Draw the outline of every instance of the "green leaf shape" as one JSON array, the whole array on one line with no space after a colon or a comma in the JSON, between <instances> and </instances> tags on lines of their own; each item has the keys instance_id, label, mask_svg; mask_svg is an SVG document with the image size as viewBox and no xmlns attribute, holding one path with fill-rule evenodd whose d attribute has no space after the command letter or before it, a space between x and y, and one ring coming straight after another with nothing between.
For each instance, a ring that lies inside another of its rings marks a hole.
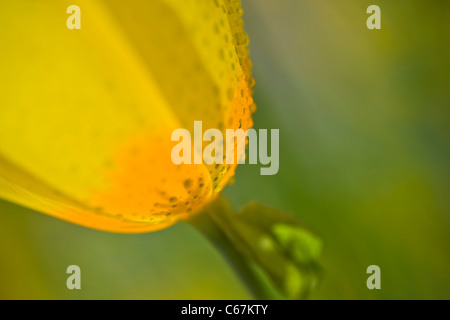
<instances>
[{"instance_id":1,"label":"green leaf shape","mask_svg":"<svg viewBox=\"0 0 450 320\"><path fill-rule=\"evenodd\" d=\"M277 209L267 207L257 203L248 204L241 212L236 212L225 198L219 196L215 201L205 208L202 213L195 217L194 225L206 234L221 250L246 282L251 282L249 287L261 292L254 294L259 298L305 299L316 285L321 273L318 259L322 250L322 243L319 237L297 219ZM206 220L209 219L209 223L200 224L198 220ZM236 251L231 254L230 246ZM210 231L214 228L217 228L215 232ZM244 261L236 261L240 259Z\"/></svg>"}]
</instances>

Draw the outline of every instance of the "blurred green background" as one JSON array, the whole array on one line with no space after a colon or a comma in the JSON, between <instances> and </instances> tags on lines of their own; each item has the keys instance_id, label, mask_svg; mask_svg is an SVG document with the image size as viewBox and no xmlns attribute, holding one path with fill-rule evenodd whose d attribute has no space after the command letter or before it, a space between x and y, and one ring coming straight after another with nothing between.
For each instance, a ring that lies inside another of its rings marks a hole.
<instances>
[{"instance_id":1,"label":"blurred green background","mask_svg":"<svg viewBox=\"0 0 450 320\"><path fill-rule=\"evenodd\" d=\"M324 271L322 279L311 299L450 299L450 148L449 116L450 98L450 1L382 0L373 1L353 0L243 0L245 26L251 41L250 47L256 81L255 94L258 110L255 116L255 128L280 128L280 172L274 176L259 176L259 165L242 165L238 170L235 184L224 191L238 209L253 200L294 213L323 237L326 246L321 261ZM245 299L250 297L221 256L196 230L184 223L159 232L136 235L115 234L86 229L0 200L0 298L67 299ZM366 29L366 8L372 4L380 5L382 15L382 30ZM72 264L81 266L82 290L66 289L66 267ZM368 290L366 268L373 263L381 267L381 290Z\"/></svg>"}]
</instances>

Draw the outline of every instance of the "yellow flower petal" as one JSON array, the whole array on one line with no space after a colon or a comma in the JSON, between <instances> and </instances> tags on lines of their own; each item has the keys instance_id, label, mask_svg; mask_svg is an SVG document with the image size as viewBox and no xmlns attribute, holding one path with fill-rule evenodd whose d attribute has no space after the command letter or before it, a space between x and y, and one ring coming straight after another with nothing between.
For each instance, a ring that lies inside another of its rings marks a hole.
<instances>
[{"instance_id":1,"label":"yellow flower petal","mask_svg":"<svg viewBox=\"0 0 450 320\"><path fill-rule=\"evenodd\" d=\"M215 196L234 174L235 165L174 165L169 157L174 143L170 141L171 131L181 127L192 129L194 120L202 120L204 128L248 128L252 126L251 115L252 108L250 66L246 46L248 39L243 31L239 1L181 1L169 0L147 1L76 1L81 9L81 30L68 30L65 23L67 7L72 3L65 1L18 1L0 3L0 36L2 47L0 54L1 85L0 90L0 197L73 222L98 229L122 232L137 232L157 230L168 226L196 211Z\"/></svg>"}]
</instances>

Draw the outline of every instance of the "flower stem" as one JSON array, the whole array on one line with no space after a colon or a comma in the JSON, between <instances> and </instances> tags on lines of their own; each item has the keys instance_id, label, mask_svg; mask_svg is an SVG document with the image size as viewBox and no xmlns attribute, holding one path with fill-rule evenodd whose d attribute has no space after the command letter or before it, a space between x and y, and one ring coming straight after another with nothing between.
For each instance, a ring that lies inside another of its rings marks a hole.
<instances>
[{"instance_id":1,"label":"flower stem","mask_svg":"<svg viewBox=\"0 0 450 320\"><path fill-rule=\"evenodd\" d=\"M240 252L236 248L227 236L227 233L231 230L224 230L224 226L221 225L215 220L210 211L211 208L206 208L204 211L190 218L187 222L193 226L209 240L222 254L237 274L240 279L244 283L254 299L263 300L273 299L275 298L271 291L260 274L258 274L256 269L246 257ZM216 210L215 214L220 214Z\"/></svg>"}]
</instances>

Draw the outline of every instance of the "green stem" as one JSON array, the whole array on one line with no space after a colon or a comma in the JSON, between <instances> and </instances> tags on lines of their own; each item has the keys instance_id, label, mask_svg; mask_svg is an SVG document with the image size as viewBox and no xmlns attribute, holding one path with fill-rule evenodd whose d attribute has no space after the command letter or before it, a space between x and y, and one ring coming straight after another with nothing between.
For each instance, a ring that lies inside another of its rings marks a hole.
<instances>
[{"instance_id":1,"label":"green stem","mask_svg":"<svg viewBox=\"0 0 450 320\"><path fill-rule=\"evenodd\" d=\"M245 285L254 298L260 300L266 300L274 298L268 289L262 278L256 272L255 267L251 265L250 261L243 256L235 247L226 234L227 232L218 224L216 222L208 211L203 211L189 219L188 222L207 238L220 251L231 266Z\"/></svg>"}]
</instances>

